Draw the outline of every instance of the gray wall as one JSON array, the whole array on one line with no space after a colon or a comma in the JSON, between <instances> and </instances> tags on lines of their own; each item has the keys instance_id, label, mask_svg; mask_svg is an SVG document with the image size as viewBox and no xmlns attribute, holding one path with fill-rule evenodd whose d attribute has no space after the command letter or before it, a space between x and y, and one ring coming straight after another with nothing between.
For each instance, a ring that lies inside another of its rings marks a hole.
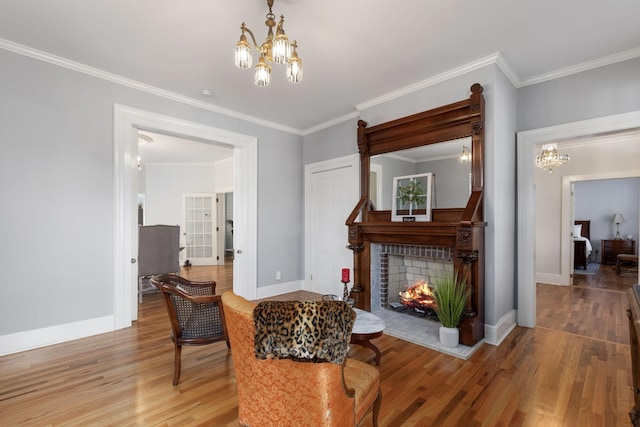
<instances>
[{"instance_id":1,"label":"gray wall","mask_svg":"<svg viewBox=\"0 0 640 427\"><path fill-rule=\"evenodd\" d=\"M150 164L144 166L139 175L144 175L146 183L145 195L146 225L159 224L173 224L182 225L184 217L183 195L191 193L215 193L215 166L211 164ZM181 233L181 242L184 246L184 238Z\"/></svg>"},{"instance_id":2,"label":"gray wall","mask_svg":"<svg viewBox=\"0 0 640 427\"><path fill-rule=\"evenodd\" d=\"M381 185L380 192L381 200L378 201L378 205L376 208L380 210L391 210L393 205L392 201L393 195L393 179L394 177L411 175L416 173L416 165L412 162L407 161L383 155L374 156L370 159L372 164L380 165L381 169L380 176Z\"/></svg>"},{"instance_id":3,"label":"gray wall","mask_svg":"<svg viewBox=\"0 0 640 427\"><path fill-rule=\"evenodd\" d=\"M275 283L274 271L281 270L285 280L303 278L302 234L303 226L302 203L303 180L301 136L275 130L136 90L94 77L0 49L0 94L0 141L2 145L0 190L5 202L0 214L1 232L0 264L6 286L0 306L5 321L0 323L0 335L15 333L113 315L114 212L113 107L115 103L258 137L258 287Z\"/></svg>"},{"instance_id":4,"label":"gray wall","mask_svg":"<svg viewBox=\"0 0 640 427\"><path fill-rule=\"evenodd\" d=\"M465 207L468 201L470 194L470 174L471 170L470 163L461 163L457 157L452 159L442 159L433 161L421 162L416 165L416 173L426 173L430 172L434 173L434 190L433 199L435 203L433 207L440 208L458 208Z\"/></svg>"},{"instance_id":5,"label":"gray wall","mask_svg":"<svg viewBox=\"0 0 640 427\"><path fill-rule=\"evenodd\" d=\"M485 152L484 203L486 226L486 245L487 259L485 277L486 324L497 325L503 321L507 327L511 321L504 318L516 305L515 267L516 259L516 147L515 140L517 91L503 73L495 66L495 88L491 88L486 96L488 116L492 113L493 120L486 124L487 143ZM496 332L499 337L508 331L501 329Z\"/></svg>"},{"instance_id":6,"label":"gray wall","mask_svg":"<svg viewBox=\"0 0 640 427\"><path fill-rule=\"evenodd\" d=\"M601 239L609 240L615 238L616 226L611 221L614 213L622 213L626 222L620 225L620 233L625 240L629 234L636 242L636 254L638 250L639 219L640 195L640 178L626 178L575 182L574 193L575 202L574 207L575 219L590 220L591 241L594 251L599 251L597 261L600 262L602 256L601 247Z\"/></svg>"},{"instance_id":7,"label":"gray wall","mask_svg":"<svg viewBox=\"0 0 640 427\"><path fill-rule=\"evenodd\" d=\"M519 131L539 128L640 110L640 57L580 73L518 89L517 118L517 127Z\"/></svg>"},{"instance_id":8,"label":"gray wall","mask_svg":"<svg viewBox=\"0 0 640 427\"><path fill-rule=\"evenodd\" d=\"M303 161L303 165L311 164L322 161L357 153L357 137L356 132L358 119L354 118L343 122L322 130L305 136L304 138Z\"/></svg>"}]
</instances>

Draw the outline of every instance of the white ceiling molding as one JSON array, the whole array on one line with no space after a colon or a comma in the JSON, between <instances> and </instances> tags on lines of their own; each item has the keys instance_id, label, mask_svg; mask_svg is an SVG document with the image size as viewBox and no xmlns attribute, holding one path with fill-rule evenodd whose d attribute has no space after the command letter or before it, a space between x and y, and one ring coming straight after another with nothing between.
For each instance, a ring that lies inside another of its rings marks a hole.
<instances>
[{"instance_id":1,"label":"white ceiling molding","mask_svg":"<svg viewBox=\"0 0 640 427\"><path fill-rule=\"evenodd\" d=\"M307 129L302 132L303 136L305 136L316 132L333 126L346 121L360 117L360 111L355 111L342 116L341 116L329 121L320 124Z\"/></svg>"},{"instance_id":2,"label":"white ceiling molding","mask_svg":"<svg viewBox=\"0 0 640 427\"><path fill-rule=\"evenodd\" d=\"M373 99L359 104L355 106L358 111L363 111L378 105L400 97L454 78L495 63L500 54L496 53L488 56L429 78Z\"/></svg>"},{"instance_id":3,"label":"white ceiling molding","mask_svg":"<svg viewBox=\"0 0 640 427\"><path fill-rule=\"evenodd\" d=\"M496 64L502 71L507 77L513 85L517 88L521 86L521 80L517 74L510 65L507 61L505 57L502 53L498 53L496 60Z\"/></svg>"},{"instance_id":4,"label":"white ceiling molding","mask_svg":"<svg viewBox=\"0 0 640 427\"><path fill-rule=\"evenodd\" d=\"M178 94L117 75L45 52L12 42L8 40L0 38L0 48L18 54L65 68L138 90L178 102L263 126L298 135L302 135L300 130L278 124L214 105Z\"/></svg>"},{"instance_id":5,"label":"white ceiling molding","mask_svg":"<svg viewBox=\"0 0 640 427\"><path fill-rule=\"evenodd\" d=\"M590 61L557 70L550 73L543 74L524 79L515 87L522 87L532 85L578 73L624 61L635 58L640 57L640 48L633 49Z\"/></svg>"},{"instance_id":6,"label":"white ceiling molding","mask_svg":"<svg viewBox=\"0 0 640 427\"><path fill-rule=\"evenodd\" d=\"M39 50L4 39L0 38L0 48L18 54L75 71L181 103L284 132L304 136L358 117L360 112L378 105L465 74L492 64L496 64L516 88L532 85L627 60L640 57L640 48L631 49L627 51L568 67L548 73L521 80L514 71L502 53L498 52L461 66L365 102L355 105L356 111L344 115L304 130L297 129L221 107L117 75Z\"/></svg>"}]
</instances>

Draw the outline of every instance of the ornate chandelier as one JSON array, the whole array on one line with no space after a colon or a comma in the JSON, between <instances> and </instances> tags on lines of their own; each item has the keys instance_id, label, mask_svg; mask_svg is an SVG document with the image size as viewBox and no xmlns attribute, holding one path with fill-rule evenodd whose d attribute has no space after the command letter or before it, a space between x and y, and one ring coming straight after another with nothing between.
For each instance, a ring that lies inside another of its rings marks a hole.
<instances>
[{"instance_id":1,"label":"ornate chandelier","mask_svg":"<svg viewBox=\"0 0 640 427\"><path fill-rule=\"evenodd\" d=\"M289 82L296 83L302 80L302 61L298 56L296 50L298 43L294 40L291 44L283 29L284 17L282 14L277 25L275 36L273 30L276 25L275 16L272 12L272 8L274 0L267 0L269 11L266 15L266 19L265 24L268 28L267 36L262 45L258 45L253 33L243 22L241 26L242 33L235 49L235 64L238 68L247 69L251 67L252 63L252 58L251 45L247 40L245 32L249 33L254 45L260 56L257 64L255 68L254 81L257 86L268 86L270 82L271 67L270 63L283 64L287 64L287 78Z\"/></svg>"},{"instance_id":2,"label":"ornate chandelier","mask_svg":"<svg viewBox=\"0 0 640 427\"><path fill-rule=\"evenodd\" d=\"M539 168L547 170L551 173L553 169L567 163L570 159L568 154L559 154L557 148L557 144L553 143L543 145L541 154L536 157L536 164Z\"/></svg>"}]
</instances>

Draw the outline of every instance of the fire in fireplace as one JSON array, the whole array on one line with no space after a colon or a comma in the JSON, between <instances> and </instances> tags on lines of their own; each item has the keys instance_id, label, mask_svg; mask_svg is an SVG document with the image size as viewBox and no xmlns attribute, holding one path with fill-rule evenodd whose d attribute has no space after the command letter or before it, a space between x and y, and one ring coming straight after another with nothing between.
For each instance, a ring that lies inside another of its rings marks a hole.
<instances>
[{"instance_id":1,"label":"fire in fireplace","mask_svg":"<svg viewBox=\"0 0 640 427\"><path fill-rule=\"evenodd\" d=\"M404 291L399 292L399 300L400 304L390 304L394 309L409 314L413 314L421 316L434 316L436 315L435 311L436 305L433 295L432 289L427 281L419 281L419 282L409 287Z\"/></svg>"},{"instance_id":2,"label":"fire in fireplace","mask_svg":"<svg viewBox=\"0 0 640 427\"><path fill-rule=\"evenodd\" d=\"M399 301L405 306L412 308L427 309L427 310L432 309L435 305L433 294L428 282L424 281L420 281L414 285L407 288L407 290L399 292Z\"/></svg>"},{"instance_id":3,"label":"fire in fireplace","mask_svg":"<svg viewBox=\"0 0 640 427\"><path fill-rule=\"evenodd\" d=\"M405 314L437 320L434 302L430 287L436 277L440 277L442 273L453 269L453 248L425 246L392 244L372 244L371 307L384 308Z\"/></svg>"}]
</instances>

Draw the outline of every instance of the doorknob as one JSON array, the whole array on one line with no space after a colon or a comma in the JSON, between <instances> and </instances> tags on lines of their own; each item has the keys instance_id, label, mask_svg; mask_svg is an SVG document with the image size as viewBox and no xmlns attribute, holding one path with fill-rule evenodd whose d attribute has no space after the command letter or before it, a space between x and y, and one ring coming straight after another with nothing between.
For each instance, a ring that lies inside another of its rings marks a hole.
<instances>
[{"instance_id":1,"label":"doorknob","mask_svg":"<svg viewBox=\"0 0 640 427\"><path fill-rule=\"evenodd\" d=\"M134 264L137 262L135 258L131 258L131 263Z\"/></svg>"},{"instance_id":2,"label":"doorknob","mask_svg":"<svg viewBox=\"0 0 640 427\"><path fill-rule=\"evenodd\" d=\"M242 251L240 250L235 251L239 254L242 254Z\"/></svg>"}]
</instances>

